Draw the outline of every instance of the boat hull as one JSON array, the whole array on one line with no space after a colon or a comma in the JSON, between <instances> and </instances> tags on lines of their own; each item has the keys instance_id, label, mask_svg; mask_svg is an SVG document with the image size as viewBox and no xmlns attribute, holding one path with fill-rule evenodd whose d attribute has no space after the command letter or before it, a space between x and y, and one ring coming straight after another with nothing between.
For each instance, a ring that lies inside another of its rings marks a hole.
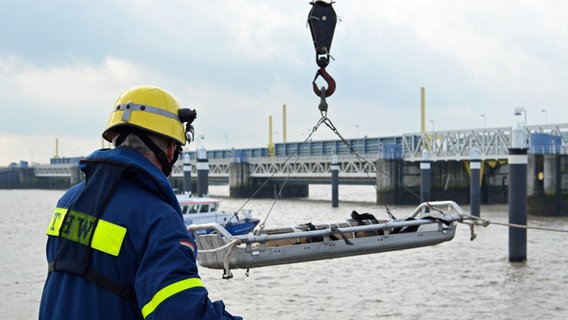
<instances>
[{"instance_id":1,"label":"boat hull","mask_svg":"<svg viewBox=\"0 0 568 320\"><path fill-rule=\"evenodd\" d=\"M259 221L259 219L248 219L246 220L241 220L236 223L232 223L232 222L229 223L224 226L225 228L230 234L235 235L245 235L249 233L258 225ZM214 229L210 229L207 233L209 233L214 232Z\"/></svg>"}]
</instances>

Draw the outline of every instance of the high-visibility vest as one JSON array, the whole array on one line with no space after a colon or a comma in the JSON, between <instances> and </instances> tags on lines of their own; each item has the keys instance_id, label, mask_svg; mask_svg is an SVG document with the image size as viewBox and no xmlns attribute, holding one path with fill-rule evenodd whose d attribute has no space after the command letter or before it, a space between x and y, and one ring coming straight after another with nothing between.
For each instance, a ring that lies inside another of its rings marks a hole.
<instances>
[{"instance_id":1,"label":"high-visibility vest","mask_svg":"<svg viewBox=\"0 0 568 320\"><path fill-rule=\"evenodd\" d=\"M124 299L136 301L135 290L130 286L121 284L88 266L94 249L113 256L118 256L128 229L124 227L102 219L102 215L115 189L128 167L124 165L112 163L105 163L98 166L86 183L85 188L76 200L69 208L56 208L47 231L47 235L58 237L57 257L48 263L48 272L68 272L83 277L99 286L115 293Z\"/></svg>"}]
</instances>

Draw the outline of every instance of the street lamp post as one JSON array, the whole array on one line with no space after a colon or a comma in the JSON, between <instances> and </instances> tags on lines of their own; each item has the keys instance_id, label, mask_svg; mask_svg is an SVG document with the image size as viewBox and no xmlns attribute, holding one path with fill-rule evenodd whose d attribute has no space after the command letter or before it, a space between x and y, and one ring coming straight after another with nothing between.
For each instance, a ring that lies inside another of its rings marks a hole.
<instances>
[{"instance_id":1,"label":"street lamp post","mask_svg":"<svg viewBox=\"0 0 568 320\"><path fill-rule=\"evenodd\" d=\"M547 125L547 110L546 109L542 109L541 112L543 112L545 116L545 125Z\"/></svg>"},{"instance_id":2,"label":"street lamp post","mask_svg":"<svg viewBox=\"0 0 568 320\"><path fill-rule=\"evenodd\" d=\"M357 130L357 142L356 147L360 146L359 145L359 125L355 125L355 126Z\"/></svg>"},{"instance_id":3,"label":"street lamp post","mask_svg":"<svg viewBox=\"0 0 568 320\"><path fill-rule=\"evenodd\" d=\"M485 114L481 114L481 116L483 119L483 131L482 142L483 150L485 150L485 143L486 127L486 118Z\"/></svg>"},{"instance_id":4,"label":"street lamp post","mask_svg":"<svg viewBox=\"0 0 568 320\"><path fill-rule=\"evenodd\" d=\"M514 111L516 111L513 113L517 116L521 116L519 115L524 114L524 126L527 126L527 113L525 108L521 107L516 107Z\"/></svg>"}]
</instances>

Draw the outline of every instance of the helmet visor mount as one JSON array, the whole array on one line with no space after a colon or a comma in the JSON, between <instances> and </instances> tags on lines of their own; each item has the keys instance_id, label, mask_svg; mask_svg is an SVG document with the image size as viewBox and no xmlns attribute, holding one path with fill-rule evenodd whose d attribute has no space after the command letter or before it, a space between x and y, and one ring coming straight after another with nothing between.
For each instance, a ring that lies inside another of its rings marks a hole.
<instances>
[{"instance_id":1,"label":"helmet visor mount","mask_svg":"<svg viewBox=\"0 0 568 320\"><path fill-rule=\"evenodd\" d=\"M179 120L183 125L185 122L185 132L186 142L188 145L193 141L194 137L194 128L192 124L195 119L197 115L196 111L189 108L180 108L178 111L178 116ZM182 144L176 142L175 151L174 149L173 157L167 169L168 170L164 172L168 177L173 167L179 156L183 151Z\"/></svg>"},{"instance_id":2,"label":"helmet visor mount","mask_svg":"<svg viewBox=\"0 0 568 320\"><path fill-rule=\"evenodd\" d=\"M197 117L197 112L194 110L189 109L191 108L180 108L178 111L178 116L179 120L181 123L185 123L185 140L186 138L188 145L194 139L195 135L195 131L192 124L193 122Z\"/></svg>"}]
</instances>

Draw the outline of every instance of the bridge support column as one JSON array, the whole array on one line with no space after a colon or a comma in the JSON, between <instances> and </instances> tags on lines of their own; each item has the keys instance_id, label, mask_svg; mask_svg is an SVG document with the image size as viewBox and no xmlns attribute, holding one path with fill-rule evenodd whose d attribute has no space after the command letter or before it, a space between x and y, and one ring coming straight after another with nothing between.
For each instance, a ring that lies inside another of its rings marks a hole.
<instances>
[{"instance_id":1,"label":"bridge support column","mask_svg":"<svg viewBox=\"0 0 568 320\"><path fill-rule=\"evenodd\" d=\"M243 197L247 197L246 194L245 189L249 188L252 184L250 177L250 170L248 162L234 161L229 164L229 179L230 197L234 197L238 198Z\"/></svg>"},{"instance_id":2,"label":"bridge support column","mask_svg":"<svg viewBox=\"0 0 568 320\"><path fill-rule=\"evenodd\" d=\"M402 159L395 158L393 159L378 159L375 164L377 169L376 176L376 188L377 192L376 197L376 204L382 204L390 203L397 204L404 204L404 195L403 178L404 164Z\"/></svg>"},{"instance_id":3,"label":"bridge support column","mask_svg":"<svg viewBox=\"0 0 568 320\"><path fill-rule=\"evenodd\" d=\"M555 202L555 215L561 216L563 207L562 202L562 186L561 159L560 155L556 154L553 156L554 160L554 175L550 175L554 177L554 193L553 191Z\"/></svg>"},{"instance_id":4,"label":"bridge support column","mask_svg":"<svg viewBox=\"0 0 568 320\"><path fill-rule=\"evenodd\" d=\"M339 168L338 159L337 155L333 155L332 160L331 170L332 172L331 182L332 188L332 207L338 207L338 198L339 172Z\"/></svg>"},{"instance_id":5,"label":"bridge support column","mask_svg":"<svg viewBox=\"0 0 568 320\"><path fill-rule=\"evenodd\" d=\"M568 216L568 193L562 188L568 178L565 162L568 158L566 155L554 154L536 154L528 156L527 175L527 191L528 197L527 215L546 216Z\"/></svg>"},{"instance_id":6,"label":"bridge support column","mask_svg":"<svg viewBox=\"0 0 568 320\"><path fill-rule=\"evenodd\" d=\"M201 145L197 151L197 163L198 181L197 192L198 196L203 196L208 194L208 177L209 169L207 153L206 148Z\"/></svg>"},{"instance_id":7,"label":"bridge support column","mask_svg":"<svg viewBox=\"0 0 568 320\"><path fill-rule=\"evenodd\" d=\"M83 179L83 174L78 164L77 164L70 167L70 182L69 180L70 186L72 186L82 181Z\"/></svg>"},{"instance_id":8,"label":"bridge support column","mask_svg":"<svg viewBox=\"0 0 568 320\"><path fill-rule=\"evenodd\" d=\"M508 161L509 165L508 200L509 202L509 223L523 226L527 226L527 171L528 159L527 152L528 146L525 128L518 124L513 130L511 147L509 150L509 157ZM522 262L526 261L527 237L527 231L523 228L509 227L509 262Z\"/></svg>"},{"instance_id":9,"label":"bridge support column","mask_svg":"<svg viewBox=\"0 0 568 320\"><path fill-rule=\"evenodd\" d=\"M471 153L470 170L470 211L471 215L478 217L480 216L480 171L481 167L480 154L478 147L474 147Z\"/></svg>"}]
</instances>

